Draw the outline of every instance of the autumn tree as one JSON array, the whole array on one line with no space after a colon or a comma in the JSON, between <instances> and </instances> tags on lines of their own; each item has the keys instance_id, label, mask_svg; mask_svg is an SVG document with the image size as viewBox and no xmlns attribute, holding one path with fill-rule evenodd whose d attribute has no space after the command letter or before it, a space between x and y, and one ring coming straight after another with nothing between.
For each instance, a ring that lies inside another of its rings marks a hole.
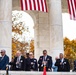
<instances>
[{"instance_id":1,"label":"autumn tree","mask_svg":"<svg viewBox=\"0 0 76 75\"><path fill-rule=\"evenodd\" d=\"M71 43L72 46L72 50L76 53L76 39L71 41L72 45Z\"/></svg>"},{"instance_id":2,"label":"autumn tree","mask_svg":"<svg viewBox=\"0 0 76 75\"><path fill-rule=\"evenodd\" d=\"M30 51L34 53L34 40L31 40L30 45Z\"/></svg>"},{"instance_id":3,"label":"autumn tree","mask_svg":"<svg viewBox=\"0 0 76 75\"><path fill-rule=\"evenodd\" d=\"M71 48L71 42L66 36L64 39L64 50L68 49L66 48Z\"/></svg>"},{"instance_id":4,"label":"autumn tree","mask_svg":"<svg viewBox=\"0 0 76 75\"><path fill-rule=\"evenodd\" d=\"M64 39L64 54L65 58L69 59L70 64L71 66L71 70L73 67L73 62L76 58L76 40L71 40L66 37Z\"/></svg>"},{"instance_id":5,"label":"autumn tree","mask_svg":"<svg viewBox=\"0 0 76 75\"><path fill-rule=\"evenodd\" d=\"M18 11L14 13L14 10L12 13L12 57L14 58L15 55L17 50L20 50L24 55L25 50L26 52L29 45L29 49L33 50L32 49L34 50L34 45L32 41L31 40L31 45L30 42L26 41L27 37L26 39L26 34L27 32L30 33L28 32L29 30L28 26L26 26L26 23L22 18L23 15L22 12L18 12ZM24 33L25 36L23 36ZM31 48L31 46L32 46L32 47Z\"/></svg>"}]
</instances>

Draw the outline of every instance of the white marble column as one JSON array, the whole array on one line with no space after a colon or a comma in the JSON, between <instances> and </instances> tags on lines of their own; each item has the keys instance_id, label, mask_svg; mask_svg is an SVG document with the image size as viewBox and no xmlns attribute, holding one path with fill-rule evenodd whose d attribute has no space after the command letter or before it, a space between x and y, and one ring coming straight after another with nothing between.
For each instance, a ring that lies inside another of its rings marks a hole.
<instances>
[{"instance_id":1,"label":"white marble column","mask_svg":"<svg viewBox=\"0 0 76 75\"><path fill-rule=\"evenodd\" d=\"M35 26L35 56L38 60L39 58L39 56L43 55L43 50L47 50L47 51L49 55L50 47L50 34L49 27L50 29L48 22L48 13L40 12L39 13L37 17L37 24Z\"/></svg>"},{"instance_id":2,"label":"white marble column","mask_svg":"<svg viewBox=\"0 0 76 75\"><path fill-rule=\"evenodd\" d=\"M11 47L12 43L11 42L12 36L11 38L12 32L12 19L11 21L12 17L12 0L0 0L0 50L3 49L7 50L6 51L6 53L11 59L11 49L12 51Z\"/></svg>"},{"instance_id":3,"label":"white marble column","mask_svg":"<svg viewBox=\"0 0 76 75\"><path fill-rule=\"evenodd\" d=\"M55 57L59 56L59 53L63 53L63 33L62 20L62 15L61 4L61 0L49 0L49 16L50 30L50 53L54 61Z\"/></svg>"}]
</instances>

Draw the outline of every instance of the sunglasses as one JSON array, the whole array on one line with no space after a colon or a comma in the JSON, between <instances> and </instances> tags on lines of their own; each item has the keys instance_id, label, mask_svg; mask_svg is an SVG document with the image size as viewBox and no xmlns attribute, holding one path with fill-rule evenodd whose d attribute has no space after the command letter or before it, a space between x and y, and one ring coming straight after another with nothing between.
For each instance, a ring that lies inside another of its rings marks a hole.
<instances>
[{"instance_id":1,"label":"sunglasses","mask_svg":"<svg viewBox=\"0 0 76 75\"><path fill-rule=\"evenodd\" d=\"M0 52L0 53L4 53L2 52Z\"/></svg>"}]
</instances>

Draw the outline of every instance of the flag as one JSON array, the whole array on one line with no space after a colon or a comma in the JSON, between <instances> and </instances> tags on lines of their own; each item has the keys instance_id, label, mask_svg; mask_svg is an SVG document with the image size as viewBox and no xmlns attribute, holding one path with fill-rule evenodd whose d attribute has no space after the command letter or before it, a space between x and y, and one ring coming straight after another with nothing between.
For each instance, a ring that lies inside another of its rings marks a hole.
<instances>
[{"instance_id":1,"label":"flag","mask_svg":"<svg viewBox=\"0 0 76 75\"><path fill-rule=\"evenodd\" d=\"M70 19L75 20L76 20L76 0L67 0L68 4L69 13L70 15Z\"/></svg>"},{"instance_id":2,"label":"flag","mask_svg":"<svg viewBox=\"0 0 76 75\"><path fill-rule=\"evenodd\" d=\"M46 75L46 66L44 66L43 73L43 75Z\"/></svg>"},{"instance_id":3,"label":"flag","mask_svg":"<svg viewBox=\"0 0 76 75\"><path fill-rule=\"evenodd\" d=\"M47 7L46 0L20 0L21 6L21 10L34 10L39 11L48 12L47 9Z\"/></svg>"}]
</instances>

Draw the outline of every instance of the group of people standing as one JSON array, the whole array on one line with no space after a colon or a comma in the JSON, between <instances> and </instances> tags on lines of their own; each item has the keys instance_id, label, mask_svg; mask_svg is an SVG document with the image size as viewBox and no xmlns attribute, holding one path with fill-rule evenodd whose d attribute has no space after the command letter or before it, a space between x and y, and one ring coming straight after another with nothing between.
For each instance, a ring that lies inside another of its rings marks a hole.
<instances>
[{"instance_id":1,"label":"group of people standing","mask_svg":"<svg viewBox=\"0 0 76 75\"><path fill-rule=\"evenodd\" d=\"M31 51L28 55L27 53L27 58L26 58L23 56L22 55L20 51L17 51L16 56L12 62L10 62L10 65L12 65L11 69L14 70L19 71L17 70L21 71L19 70L28 71L43 71L44 64L45 66L46 64L46 69L47 71L51 71L52 65L52 57L48 55L47 56L47 52L45 49L43 52L43 56L40 56L39 60L37 61L36 57L35 59L34 57L32 52Z\"/></svg>"},{"instance_id":2,"label":"group of people standing","mask_svg":"<svg viewBox=\"0 0 76 75\"><path fill-rule=\"evenodd\" d=\"M43 50L43 55L39 57L39 58L38 62L36 58L35 59L32 52L30 52L27 56L27 58L26 58L22 55L20 51L17 51L15 58L14 57L13 61L9 62L9 58L6 54L6 51L5 50L1 50L0 54L1 52L0 63L0 70L6 70L6 65L11 65L11 66L10 70L19 71L43 71L44 66L46 66L46 71L53 71L51 70L57 68L57 71L60 72L70 72L70 65L68 59L64 58L64 56L61 52L59 55L59 58L57 58L55 63L54 66L56 67L51 66L53 65L52 57L48 55L47 54L47 50Z\"/></svg>"}]
</instances>

